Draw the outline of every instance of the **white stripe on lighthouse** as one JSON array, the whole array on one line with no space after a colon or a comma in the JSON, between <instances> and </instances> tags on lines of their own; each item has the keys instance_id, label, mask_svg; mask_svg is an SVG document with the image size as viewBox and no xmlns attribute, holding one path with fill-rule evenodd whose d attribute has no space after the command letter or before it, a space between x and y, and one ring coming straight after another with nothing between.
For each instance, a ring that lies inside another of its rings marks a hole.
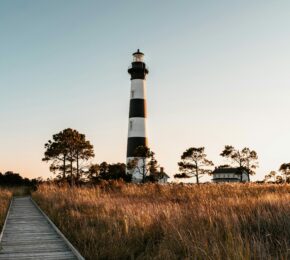
<instances>
[{"instance_id":1,"label":"white stripe on lighthouse","mask_svg":"<svg viewBox=\"0 0 290 260\"><path fill-rule=\"evenodd\" d=\"M133 99L146 99L146 81L142 79L133 79L135 80L131 80L131 93L130 98Z\"/></svg>"},{"instance_id":2,"label":"white stripe on lighthouse","mask_svg":"<svg viewBox=\"0 0 290 260\"><path fill-rule=\"evenodd\" d=\"M145 118L137 117L133 118L130 118L129 120L128 133L128 137L147 137L146 120Z\"/></svg>"}]
</instances>

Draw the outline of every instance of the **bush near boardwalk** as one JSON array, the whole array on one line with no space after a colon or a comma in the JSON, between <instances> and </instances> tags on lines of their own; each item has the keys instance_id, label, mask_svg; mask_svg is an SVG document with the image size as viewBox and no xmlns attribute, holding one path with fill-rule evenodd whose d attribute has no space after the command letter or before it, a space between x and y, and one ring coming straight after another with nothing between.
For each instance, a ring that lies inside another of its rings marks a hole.
<instances>
[{"instance_id":1,"label":"bush near boardwalk","mask_svg":"<svg viewBox=\"0 0 290 260\"><path fill-rule=\"evenodd\" d=\"M89 188L85 187L78 188L49 186L40 186L37 192L33 194L34 198L65 234L87 259L217 259L288 259L290 244L290 185L227 184L221 185L183 185L179 184L162 186L154 184L135 185L131 184L115 183L115 184L99 186Z\"/></svg>"}]
</instances>

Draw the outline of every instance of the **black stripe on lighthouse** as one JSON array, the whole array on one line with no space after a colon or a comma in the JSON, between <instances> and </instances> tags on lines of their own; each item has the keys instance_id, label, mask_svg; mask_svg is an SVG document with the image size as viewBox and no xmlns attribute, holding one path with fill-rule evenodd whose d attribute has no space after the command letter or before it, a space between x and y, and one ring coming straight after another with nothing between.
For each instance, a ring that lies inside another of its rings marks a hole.
<instances>
[{"instance_id":1,"label":"black stripe on lighthouse","mask_svg":"<svg viewBox=\"0 0 290 260\"><path fill-rule=\"evenodd\" d=\"M146 103L144 99L131 99L130 101L130 105L129 118L140 117L141 117L145 118L147 114L146 111Z\"/></svg>"},{"instance_id":2,"label":"black stripe on lighthouse","mask_svg":"<svg viewBox=\"0 0 290 260\"><path fill-rule=\"evenodd\" d=\"M147 138L145 137L130 137L128 138L127 149L127 157L135 157L135 153L136 149L140 146L147 146Z\"/></svg>"}]
</instances>

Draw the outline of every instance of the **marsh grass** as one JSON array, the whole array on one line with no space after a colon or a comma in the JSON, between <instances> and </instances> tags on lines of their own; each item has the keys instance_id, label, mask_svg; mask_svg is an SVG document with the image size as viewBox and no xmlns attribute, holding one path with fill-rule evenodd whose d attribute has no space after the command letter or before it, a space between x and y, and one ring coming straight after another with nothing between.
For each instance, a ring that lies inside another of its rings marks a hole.
<instances>
[{"instance_id":1,"label":"marsh grass","mask_svg":"<svg viewBox=\"0 0 290 260\"><path fill-rule=\"evenodd\" d=\"M12 187L8 189L13 193L13 196L20 196L18 197L26 196L30 196L33 191L33 187L27 186L21 186L17 187Z\"/></svg>"},{"instance_id":2,"label":"marsh grass","mask_svg":"<svg viewBox=\"0 0 290 260\"><path fill-rule=\"evenodd\" d=\"M77 188L49 186L40 186L38 191L32 195L38 203L87 259L272 259L288 259L290 246L290 185L258 185L254 184L234 185L166 185L162 186L153 184L139 185L116 183L114 184L89 188Z\"/></svg>"},{"instance_id":3,"label":"marsh grass","mask_svg":"<svg viewBox=\"0 0 290 260\"><path fill-rule=\"evenodd\" d=\"M2 229L6 216L9 205L13 194L11 191L11 190L3 188L0 187L0 232L1 234Z\"/></svg>"}]
</instances>

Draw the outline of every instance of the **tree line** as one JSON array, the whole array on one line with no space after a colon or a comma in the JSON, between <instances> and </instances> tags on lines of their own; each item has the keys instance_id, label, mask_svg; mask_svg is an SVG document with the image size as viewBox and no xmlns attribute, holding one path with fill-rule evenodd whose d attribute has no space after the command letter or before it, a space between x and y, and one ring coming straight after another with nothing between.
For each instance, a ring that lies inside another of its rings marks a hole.
<instances>
[{"instance_id":1,"label":"tree line","mask_svg":"<svg viewBox=\"0 0 290 260\"><path fill-rule=\"evenodd\" d=\"M180 173L174 175L175 178L187 178L196 177L196 183L199 184L200 182L200 178L206 174L211 175L214 169L214 163L207 158L204 147L191 147L184 152L181 156L181 160L178 164ZM258 166L258 157L257 152L246 147L241 150L239 150L230 145L226 145L220 155L222 157L227 159L229 164L225 165L217 166L221 168L234 167L242 169L245 169L245 171L248 175L248 177L255 174L255 171Z\"/></svg>"},{"instance_id":2,"label":"tree line","mask_svg":"<svg viewBox=\"0 0 290 260\"><path fill-rule=\"evenodd\" d=\"M15 173L11 171L8 171L2 174L0 171L0 186L28 186L32 187L36 186L39 181L40 180L34 179L31 180L27 178L23 178L19 173Z\"/></svg>"},{"instance_id":3,"label":"tree line","mask_svg":"<svg viewBox=\"0 0 290 260\"><path fill-rule=\"evenodd\" d=\"M214 169L214 164L211 160L207 159L204 147L191 147L184 152L181 156L181 160L178 164L180 172L174 175L175 178L187 178L196 177L196 183L200 183L200 178L206 174L211 175ZM216 168L224 168L233 167L241 169L244 169L250 180L250 175L254 175L259 165L258 162L258 156L257 152L246 147L241 150L239 150L232 146L226 145L220 154L224 158L228 160L228 164L224 165L217 166ZM264 180L259 182L278 183L290 183L290 163L284 163L279 167L278 172L272 170L270 173L266 174Z\"/></svg>"},{"instance_id":4,"label":"tree line","mask_svg":"<svg viewBox=\"0 0 290 260\"><path fill-rule=\"evenodd\" d=\"M90 141L86 139L85 135L80 133L76 130L68 128L52 136L52 139L47 141L44 146L45 150L42 161L46 162L50 162L50 171L55 174L55 179L59 181L64 181L68 182L72 185L79 183L87 182L96 183L102 180L112 180L121 179L127 182L131 182L131 175L126 173L126 169L138 168L138 160L143 157L144 163L141 169L137 169L143 173L143 182L149 181L153 182L158 181L159 176L161 176L157 169L159 166L153 152L147 147L138 147L135 152L136 158L133 158L128 164L120 163L113 163L111 164L104 162L97 164L88 163L88 161L94 157L94 149Z\"/></svg>"},{"instance_id":5,"label":"tree line","mask_svg":"<svg viewBox=\"0 0 290 260\"><path fill-rule=\"evenodd\" d=\"M279 167L278 172L274 171L270 171L270 173L266 174L265 177L264 182L273 183L290 183L290 163L284 163Z\"/></svg>"},{"instance_id":6,"label":"tree line","mask_svg":"<svg viewBox=\"0 0 290 260\"><path fill-rule=\"evenodd\" d=\"M126 169L129 171L137 171L143 176L142 183L147 181L156 182L163 177L163 171L159 170L160 166L155 158L155 154L150 148L141 146L136 149L135 153L135 157L126 164L122 163L111 163L103 162L99 164L88 163L88 161L94 157L94 149L90 141L86 139L85 135L80 133L76 130L68 128L52 136L52 139L47 142L44 146L45 150L43 159L42 160L46 162L51 162L49 170L55 174L56 180L69 182L72 185L83 182L88 181L92 183L96 183L102 180L111 180L122 179L127 182L131 182L131 175L126 173ZM195 182L199 184L201 178L205 175L211 175L215 168L213 161L207 158L204 147L191 147L182 153L180 162L178 162L179 172L174 175L174 178L195 178ZM226 145L219 155L226 159L229 164L217 166L216 168L221 167L225 168L232 167L244 169L250 180L250 175L254 175L258 166L258 155L256 151L246 147L240 150L230 145ZM273 179L278 182L290 182L290 163L283 163L279 169L281 175L277 175L274 171L265 176L265 181ZM140 160L144 162L140 164Z\"/></svg>"}]
</instances>

